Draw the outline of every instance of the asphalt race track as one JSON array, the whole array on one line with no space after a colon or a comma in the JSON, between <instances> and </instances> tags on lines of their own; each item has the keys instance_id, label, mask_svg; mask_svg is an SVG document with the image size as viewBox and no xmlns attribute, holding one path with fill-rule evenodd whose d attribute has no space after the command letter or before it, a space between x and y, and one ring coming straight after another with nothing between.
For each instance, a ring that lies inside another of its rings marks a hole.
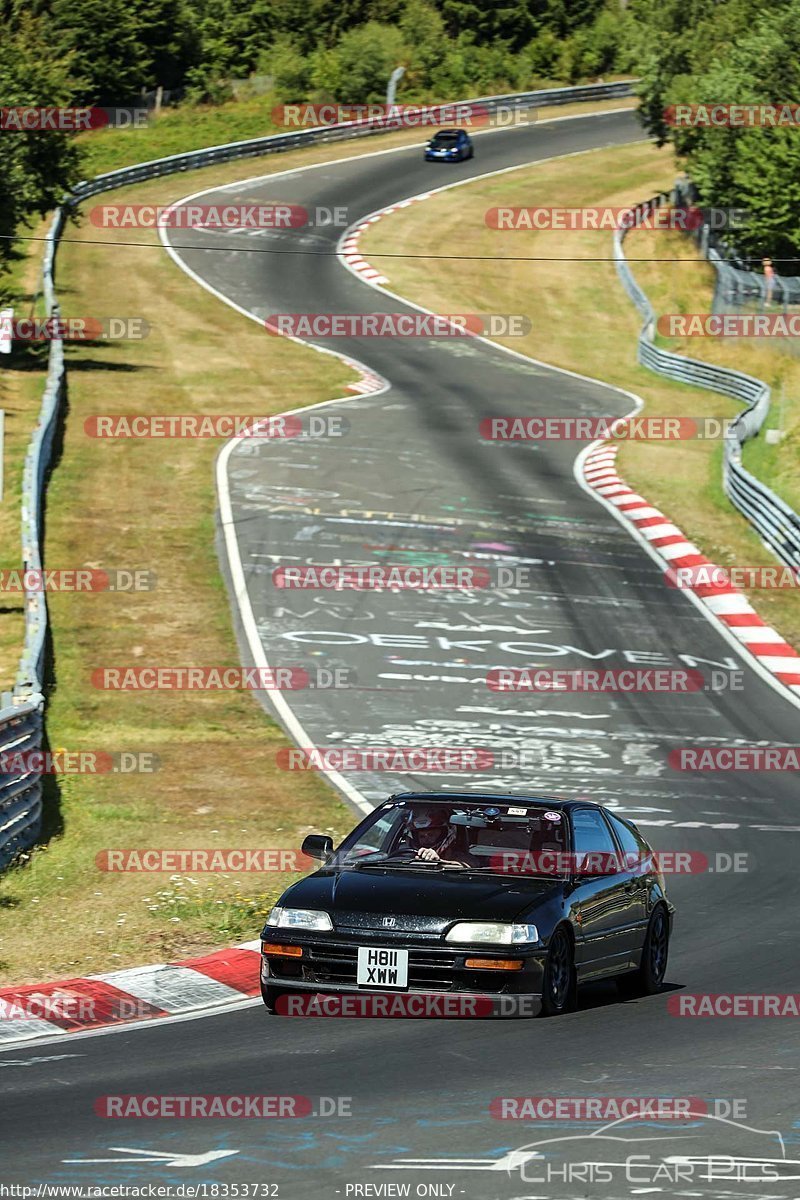
<instances>
[{"instance_id":1,"label":"asphalt race track","mask_svg":"<svg viewBox=\"0 0 800 1200\"><path fill-rule=\"evenodd\" d=\"M16 1183L208 1185L192 1195L213 1197L215 1183L279 1185L262 1193L284 1198L413 1195L483 1198L661 1195L794 1197L800 1170L786 1162L768 1187L729 1178L704 1179L685 1162L713 1154L789 1160L797 1156L798 1038L790 1019L680 1019L666 1011L675 993L784 993L798 990L797 902L790 901L800 842L796 789L784 773L682 773L666 765L675 747L797 742L798 709L755 673L684 595L664 585L659 568L574 478L575 442L493 444L477 435L481 418L510 414L615 415L631 410L632 399L612 389L522 360L479 341L361 338L324 343L364 363L391 386L316 410L342 419L343 436L238 444L219 463L254 627L270 664L355 671L350 689L309 689L284 695L310 746L481 748L494 751L493 768L446 775L348 772L347 780L367 804L404 787L526 790L604 800L636 820L658 849L745 856L747 869L675 876L669 891L678 908L666 991L658 997L621 1003L612 984L585 990L577 1013L552 1021L298 1020L268 1017L259 1002L220 1014L61 1039L0 1053L6 1180ZM640 138L634 115L620 112L488 134L477 139L475 161L444 168L424 163L419 148L382 152L204 194L203 203L265 200L347 208L350 221L447 181ZM275 312L382 312L403 309L346 272L333 253L342 229L254 236L255 248L316 250L295 256L235 253L242 236L182 231L177 256L211 288L259 319ZM564 667L649 665L742 671L742 690L631 696L533 696L489 691L486 669L535 665ZM275 566L342 561L527 567L526 589L489 587L469 593L278 591L271 580ZM498 1121L489 1112L494 1097L695 1096L713 1114L680 1131L628 1122L610 1132L625 1142L585 1141L598 1122ZM99 1096L185 1094L307 1095L318 1114L333 1097L345 1112L280 1120L113 1120L94 1114ZM663 1165L660 1176L606 1169L611 1179L568 1176L564 1162L618 1163L633 1152ZM570 1137L535 1160L512 1153L533 1142ZM237 604L236 619L246 661L258 660Z\"/></svg>"}]
</instances>

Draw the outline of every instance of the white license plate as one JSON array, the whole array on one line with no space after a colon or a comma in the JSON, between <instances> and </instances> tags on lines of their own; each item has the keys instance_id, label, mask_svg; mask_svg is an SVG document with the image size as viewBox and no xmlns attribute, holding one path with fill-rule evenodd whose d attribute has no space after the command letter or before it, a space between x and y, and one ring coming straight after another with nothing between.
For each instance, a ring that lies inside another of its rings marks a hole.
<instances>
[{"instance_id":1,"label":"white license plate","mask_svg":"<svg viewBox=\"0 0 800 1200\"><path fill-rule=\"evenodd\" d=\"M408 984L408 950L373 947L359 947L357 963L357 985L375 988L406 988Z\"/></svg>"}]
</instances>

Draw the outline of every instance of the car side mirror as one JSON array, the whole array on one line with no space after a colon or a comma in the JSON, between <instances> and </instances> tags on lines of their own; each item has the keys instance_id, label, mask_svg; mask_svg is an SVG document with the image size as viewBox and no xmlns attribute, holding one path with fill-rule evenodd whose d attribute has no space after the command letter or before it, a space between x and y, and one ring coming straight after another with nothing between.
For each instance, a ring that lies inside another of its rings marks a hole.
<instances>
[{"instance_id":1,"label":"car side mirror","mask_svg":"<svg viewBox=\"0 0 800 1200\"><path fill-rule=\"evenodd\" d=\"M333 839L329 835L309 834L304 839L301 848L301 852L311 858L325 861L333 853L334 847Z\"/></svg>"}]
</instances>

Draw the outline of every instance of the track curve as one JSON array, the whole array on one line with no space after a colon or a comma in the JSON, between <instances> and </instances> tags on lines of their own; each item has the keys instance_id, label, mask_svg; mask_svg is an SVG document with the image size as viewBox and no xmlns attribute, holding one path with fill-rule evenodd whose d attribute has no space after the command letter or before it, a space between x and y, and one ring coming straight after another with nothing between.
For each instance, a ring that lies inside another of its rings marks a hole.
<instances>
[{"instance_id":1,"label":"track curve","mask_svg":"<svg viewBox=\"0 0 800 1200\"><path fill-rule=\"evenodd\" d=\"M271 443L254 454L227 450L223 464L234 534L255 629L265 654L302 665L356 666L361 691L292 695L292 711L314 745L484 745L518 754L517 763L480 777L389 777L367 772L350 778L367 803L397 786L450 784L590 794L632 815L659 848L748 853L748 873L675 877L670 892L679 909L668 981L692 992L788 992L796 986L797 906L786 902L800 832L793 788L785 775L681 776L665 768L666 752L678 745L794 742L797 712L756 675L683 596L664 587L657 567L572 477L576 447L557 442L549 453L479 442L477 419L514 412L614 415L630 410L631 398L601 384L514 358L489 345L356 339L336 346L389 381L386 391L327 406L349 421L348 437L315 444ZM176 1183L175 1170L148 1163L67 1165L63 1160L115 1158L110 1146L196 1153L229 1148L237 1154L191 1170L191 1181L280 1183L280 1197L345 1196L354 1184L453 1185L438 1195L514 1197L532 1186L513 1166L478 1175L509 1151L556 1130L493 1121L488 1106L495 1096L663 1095L745 1099L748 1124L792 1135L798 1063L790 1025L781 1020L679 1020L667 1014L667 996L619 1004L613 986L589 988L576 1015L554 1022L270 1021L259 1007L0 1053L8 1179L21 1182ZM442 554L529 565L534 583L526 596L493 590L468 602L434 596L346 593L344 603L302 592L276 597L268 579L275 562L393 557L400 543L423 562ZM257 319L271 312L381 312L387 302L342 269L335 256L291 258L277 268L269 256L203 251L210 234L181 236L180 259L202 282ZM647 664L738 667L745 673L742 693L602 699L576 696L540 703L485 690L486 666L527 666L533 661L564 666ZM375 154L227 187L225 200L284 199L306 205L346 205L353 220L430 187L431 171L414 148ZM300 1121L104 1121L93 1114L94 1099L107 1093L239 1093L351 1096L352 1116ZM470 176L640 138L631 113L559 121L478 138L476 159L454 169ZM704 1147L749 1152L752 1134L699 1119L693 1131ZM533 1191L552 1198L576 1195L575 1184L551 1182ZM593 1196L629 1195L630 1182L594 1183ZM399 1166L411 1158L475 1160L458 1164ZM791 1196L793 1185L772 1184L770 1195ZM338 231L316 234L332 252ZM692 1194L717 1195L709 1182Z\"/></svg>"}]
</instances>

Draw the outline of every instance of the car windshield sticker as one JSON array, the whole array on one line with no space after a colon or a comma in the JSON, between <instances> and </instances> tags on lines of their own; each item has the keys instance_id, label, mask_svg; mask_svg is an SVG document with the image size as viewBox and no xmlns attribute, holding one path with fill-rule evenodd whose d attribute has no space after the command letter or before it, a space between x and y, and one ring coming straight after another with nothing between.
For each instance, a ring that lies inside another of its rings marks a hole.
<instances>
[{"instance_id":1,"label":"car windshield sticker","mask_svg":"<svg viewBox=\"0 0 800 1200\"><path fill-rule=\"evenodd\" d=\"M508 815L520 815L522 816L527 815L527 809L518 807L510 807L506 810Z\"/></svg>"},{"instance_id":2,"label":"car windshield sticker","mask_svg":"<svg viewBox=\"0 0 800 1200\"><path fill-rule=\"evenodd\" d=\"M548 811L544 813L544 818L552 822L556 822L556 823L561 821L561 814L553 811Z\"/></svg>"}]
</instances>

